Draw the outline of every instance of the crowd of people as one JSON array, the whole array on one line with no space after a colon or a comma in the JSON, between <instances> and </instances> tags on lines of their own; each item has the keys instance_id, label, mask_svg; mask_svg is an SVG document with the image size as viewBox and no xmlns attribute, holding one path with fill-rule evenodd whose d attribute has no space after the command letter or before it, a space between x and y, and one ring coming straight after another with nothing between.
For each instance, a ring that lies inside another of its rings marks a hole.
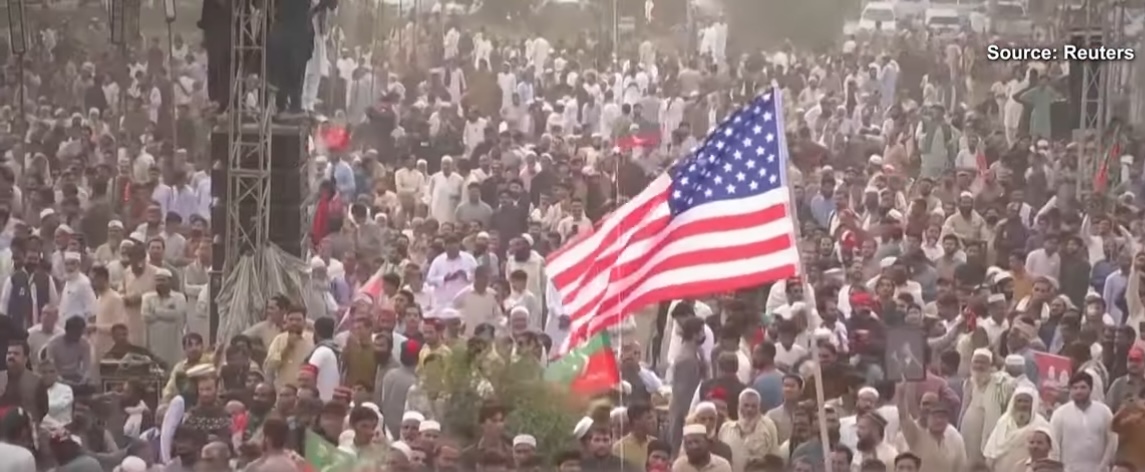
<instances>
[{"instance_id":1,"label":"crowd of people","mask_svg":"<svg viewBox=\"0 0 1145 472\"><path fill-rule=\"evenodd\" d=\"M128 68L86 49L67 28L46 31L32 54L9 59L2 90L0 196L0 348L0 472L301 471L820 472L1134 472L1145 469L1145 286L1145 181L1131 124L1120 123L1111 150L1094 149L1061 140L1062 63L985 64L975 59L983 38L939 39L917 30L896 36L848 37L831 54L730 44L726 25L717 18L699 30L696 52L666 55L652 39L640 42L632 56L612 57L597 44L505 39L436 15L400 28L384 40L312 55L329 73L295 105L314 115L309 279L317 294L277 294L244 333L210 343L211 191L207 135L220 118L209 98L207 53L179 35L170 49L149 37ZM539 379L569 330L569 319L546 272L544 257L582 235L690 152L725 115L774 83L781 89L803 276L758 287L646 307L612 329L619 379L558 442L509 419L516 408L497 381L507 373ZM439 378L459 364L472 398L473 431L458 430ZM1101 181L1078 183L1084 153L1102 154Z\"/></svg>"}]
</instances>

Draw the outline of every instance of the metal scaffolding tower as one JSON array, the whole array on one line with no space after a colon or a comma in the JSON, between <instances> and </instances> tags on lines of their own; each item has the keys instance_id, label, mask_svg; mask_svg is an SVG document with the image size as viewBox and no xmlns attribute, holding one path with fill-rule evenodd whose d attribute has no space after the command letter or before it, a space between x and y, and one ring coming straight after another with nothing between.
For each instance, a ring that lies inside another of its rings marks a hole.
<instances>
[{"instance_id":1,"label":"metal scaffolding tower","mask_svg":"<svg viewBox=\"0 0 1145 472\"><path fill-rule=\"evenodd\" d=\"M1081 68L1081 85L1079 123L1074 132L1074 140L1078 145L1079 157L1077 183L1078 196L1083 196L1093 191L1094 178L1118 138L1119 129L1110 129L1110 123L1115 116L1123 116L1125 110L1118 111L1127 98L1129 83L1127 79L1131 64L1124 61L1085 61L1069 63L1071 68ZM1116 48L1129 46L1123 38L1127 19L1125 12L1126 0L1086 0L1082 6L1063 16L1063 27L1066 31L1070 44L1088 48Z\"/></svg>"},{"instance_id":2,"label":"metal scaffolding tower","mask_svg":"<svg viewBox=\"0 0 1145 472\"><path fill-rule=\"evenodd\" d=\"M226 120L223 124L227 139L227 160L215 162L214 166L225 166L225 181L214 184L225 186L226 201L214 203L226 205L224 221L214 223L222 225L223 265L211 267L211 323L210 332L213 339L220 324L216 303L223 282L235 269L237 262L245 255L250 255L268 246L270 220L271 152L271 119L273 111L267 84L267 58L265 45L270 26L271 0L236 0L231 2L232 16L231 20L230 75L232 80ZM260 264L262 258L254 257L255 264Z\"/></svg>"}]
</instances>

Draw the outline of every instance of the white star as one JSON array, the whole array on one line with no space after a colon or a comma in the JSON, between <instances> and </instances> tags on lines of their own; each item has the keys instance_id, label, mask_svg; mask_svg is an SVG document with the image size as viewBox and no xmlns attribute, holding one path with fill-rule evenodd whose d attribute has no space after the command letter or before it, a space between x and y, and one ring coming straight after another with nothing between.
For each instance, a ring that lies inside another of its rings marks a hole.
<instances>
[{"instance_id":1,"label":"white star","mask_svg":"<svg viewBox=\"0 0 1145 472\"><path fill-rule=\"evenodd\" d=\"M733 123L738 123L742 122L742 116L738 115L734 115L736 116L732 119Z\"/></svg>"},{"instance_id":2,"label":"white star","mask_svg":"<svg viewBox=\"0 0 1145 472\"><path fill-rule=\"evenodd\" d=\"M758 156L760 156L764 155L765 151L766 150L762 147L757 147L755 151Z\"/></svg>"},{"instance_id":3,"label":"white star","mask_svg":"<svg viewBox=\"0 0 1145 472\"><path fill-rule=\"evenodd\" d=\"M765 136L765 140L769 143L773 142L775 138L775 135L771 133L770 133Z\"/></svg>"},{"instance_id":4,"label":"white star","mask_svg":"<svg viewBox=\"0 0 1145 472\"><path fill-rule=\"evenodd\" d=\"M681 178L680 183L683 185L689 185L689 178L685 176L686 177Z\"/></svg>"},{"instance_id":5,"label":"white star","mask_svg":"<svg viewBox=\"0 0 1145 472\"><path fill-rule=\"evenodd\" d=\"M693 204L694 200L692 197L690 197L687 199L687 203L690 205Z\"/></svg>"},{"instance_id":6,"label":"white star","mask_svg":"<svg viewBox=\"0 0 1145 472\"><path fill-rule=\"evenodd\" d=\"M742 160L743 155L741 150L736 150L733 154L734 159L738 160Z\"/></svg>"},{"instance_id":7,"label":"white star","mask_svg":"<svg viewBox=\"0 0 1145 472\"><path fill-rule=\"evenodd\" d=\"M688 172L692 173L696 172L697 168L696 164L694 161L687 167Z\"/></svg>"},{"instance_id":8,"label":"white star","mask_svg":"<svg viewBox=\"0 0 1145 472\"><path fill-rule=\"evenodd\" d=\"M762 115L765 122L769 122L772 121L773 117L772 113L768 112L766 112Z\"/></svg>"},{"instance_id":9,"label":"white star","mask_svg":"<svg viewBox=\"0 0 1145 472\"><path fill-rule=\"evenodd\" d=\"M762 96L762 100L766 102L766 101L770 101L772 97L771 93L767 93Z\"/></svg>"},{"instance_id":10,"label":"white star","mask_svg":"<svg viewBox=\"0 0 1145 472\"><path fill-rule=\"evenodd\" d=\"M713 191L710 189L708 189L704 191L705 198L706 197L710 197L713 195Z\"/></svg>"},{"instance_id":11,"label":"white star","mask_svg":"<svg viewBox=\"0 0 1145 472\"><path fill-rule=\"evenodd\" d=\"M762 177L767 175L767 168L765 167L761 167L759 170L758 174Z\"/></svg>"},{"instance_id":12,"label":"white star","mask_svg":"<svg viewBox=\"0 0 1145 472\"><path fill-rule=\"evenodd\" d=\"M771 154L767 156L767 159L769 163L774 163L776 158L777 157L773 154Z\"/></svg>"},{"instance_id":13,"label":"white star","mask_svg":"<svg viewBox=\"0 0 1145 472\"><path fill-rule=\"evenodd\" d=\"M726 188L727 193L732 194L734 194L736 189L734 185L730 185L730 183Z\"/></svg>"},{"instance_id":14,"label":"white star","mask_svg":"<svg viewBox=\"0 0 1145 472\"><path fill-rule=\"evenodd\" d=\"M753 180L749 183L749 187L751 191L757 190L759 185L758 182Z\"/></svg>"},{"instance_id":15,"label":"white star","mask_svg":"<svg viewBox=\"0 0 1145 472\"><path fill-rule=\"evenodd\" d=\"M758 125L756 125L753 129L753 133L757 135L761 134L763 130L763 127Z\"/></svg>"},{"instance_id":16,"label":"white star","mask_svg":"<svg viewBox=\"0 0 1145 472\"><path fill-rule=\"evenodd\" d=\"M723 171L726 173L731 171L733 167L730 163L726 163L723 167Z\"/></svg>"},{"instance_id":17,"label":"white star","mask_svg":"<svg viewBox=\"0 0 1145 472\"><path fill-rule=\"evenodd\" d=\"M744 147L748 147L752 146L752 140L749 138L744 138L742 142Z\"/></svg>"},{"instance_id":18,"label":"white star","mask_svg":"<svg viewBox=\"0 0 1145 472\"><path fill-rule=\"evenodd\" d=\"M716 148L720 150L724 149L725 145L725 142L723 141L717 141L715 145Z\"/></svg>"},{"instance_id":19,"label":"white star","mask_svg":"<svg viewBox=\"0 0 1145 472\"><path fill-rule=\"evenodd\" d=\"M723 183L723 179L722 177L717 175L718 176L714 177L713 182L718 185Z\"/></svg>"},{"instance_id":20,"label":"white star","mask_svg":"<svg viewBox=\"0 0 1145 472\"><path fill-rule=\"evenodd\" d=\"M762 110L762 108L758 106L757 106L752 109L753 113L759 114Z\"/></svg>"},{"instance_id":21,"label":"white star","mask_svg":"<svg viewBox=\"0 0 1145 472\"><path fill-rule=\"evenodd\" d=\"M682 192L681 192L678 190L677 190L673 192L673 198L676 199L680 199L682 196Z\"/></svg>"},{"instance_id":22,"label":"white star","mask_svg":"<svg viewBox=\"0 0 1145 472\"><path fill-rule=\"evenodd\" d=\"M776 183L777 179L777 176L773 175L772 174L769 178L769 179L772 184Z\"/></svg>"},{"instance_id":23,"label":"white star","mask_svg":"<svg viewBox=\"0 0 1145 472\"><path fill-rule=\"evenodd\" d=\"M752 160L750 160L746 163L746 167L749 169L751 169L755 168L756 164L756 161Z\"/></svg>"},{"instance_id":24,"label":"white star","mask_svg":"<svg viewBox=\"0 0 1145 472\"><path fill-rule=\"evenodd\" d=\"M746 175L742 172L738 172L735 176L737 180L742 182L743 181L746 179Z\"/></svg>"},{"instance_id":25,"label":"white star","mask_svg":"<svg viewBox=\"0 0 1145 472\"><path fill-rule=\"evenodd\" d=\"M724 135L729 137L733 135L733 130L730 128L726 128L723 133Z\"/></svg>"}]
</instances>

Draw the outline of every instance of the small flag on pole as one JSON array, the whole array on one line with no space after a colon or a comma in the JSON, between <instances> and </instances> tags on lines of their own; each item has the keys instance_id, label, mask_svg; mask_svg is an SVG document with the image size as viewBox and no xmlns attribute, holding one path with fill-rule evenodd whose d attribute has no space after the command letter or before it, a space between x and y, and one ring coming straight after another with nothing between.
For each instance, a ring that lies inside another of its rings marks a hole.
<instances>
[{"instance_id":1,"label":"small flag on pole","mask_svg":"<svg viewBox=\"0 0 1145 472\"><path fill-rule=\"evenodd\" d=\"M546 367L544 378L548 381L567 385L571 391L577 394L588 396L610 390L621 383L617 361L611 345L611 340L607 332L603 332L577 347Z\"/></svg>"}]
</instances>

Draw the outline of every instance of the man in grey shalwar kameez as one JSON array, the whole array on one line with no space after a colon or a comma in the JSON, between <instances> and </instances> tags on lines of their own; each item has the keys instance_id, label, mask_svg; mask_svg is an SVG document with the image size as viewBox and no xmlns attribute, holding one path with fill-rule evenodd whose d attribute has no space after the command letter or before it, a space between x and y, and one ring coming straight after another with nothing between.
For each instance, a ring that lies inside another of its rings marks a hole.
<instances>
[{"instance_id":1,"label":"man in grey shalwar kameez","mask_svg":"<svg viewBox=\"0 0 1145 472\"><path fill-rule=\"evenodd\" d=\"M704 321L696 316L683 320L680 326L682 343L677 357L670 360L672 396L669 411L669 439L674 448L682 442L682 430L691 406L693 397L701 382L708 377L708 367L703 360L700 351L704 342Z\"/></svg>"},{"instance_id":2,"label":"man in grey shalwar kameez","mask_svg":"<svg viewBox=\"0 0 1145 472\"><path fill-rule=\"evenodd\" d=\"M413 340L407 340L401 346L399 353L399 359L401 367L389 370L383 377L380 390L376 391L377 403L381 409L383 424L391 436L395 438L400 437L400 427L406 408L406 401L411 388L417 384L418 378L416 371L418 364L420 351L422 344Z\"/></svg>"}]
</instances>

